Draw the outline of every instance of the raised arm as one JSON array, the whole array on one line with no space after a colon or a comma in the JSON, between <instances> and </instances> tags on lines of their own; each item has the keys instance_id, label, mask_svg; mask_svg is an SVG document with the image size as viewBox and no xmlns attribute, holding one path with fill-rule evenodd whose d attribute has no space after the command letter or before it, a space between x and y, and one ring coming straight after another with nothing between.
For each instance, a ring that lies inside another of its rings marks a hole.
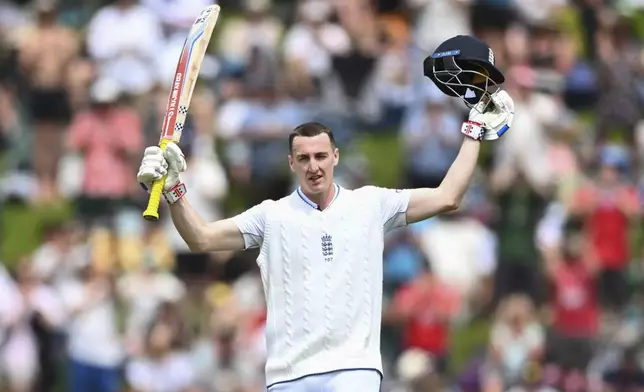
<instances>
[{"instance_id":1,"label":"raised arm","mask_svg":"<svg viewBox=\"0 0 644 392\"><path fill-rule=\"evenodd\" d=\"M203 252L231 250L240 250L244 249L244 241L243 236L235 222L231 219L225 219L209 223L206 223L192 207L185 196L170 206L171 217L177 230L188 246L192 251Z\"/></svg>"},{"instance_id":2,"label":"raised arm","mask_svg":"<svg viewBox=\"0 0 644 392\"><path fill-rule=\"evenodd\" d=\"M407 212L407 222L412 223L424 220L435 215L448 211L457 209L466 191L477 164L480 148L480 142L466 137L462 144L460 151L441 184L438 188L420 188L411 190L409 206Z\"/></svg>"},{"instance_id":3,"label":"raised arm","mask_svg":"<svg viewBox=\"0 0 644 392\"><path fill-rule=\"evenodd\" d=\"M147 147L137 176L138 180L145 189L150 189L154 181L167 174L163 193L170 206L171 217L178 232L192 251L202 252L232 250L241 250L247 247L240 228L241 217L248 216L243 214L237 217L222 220L207 224L190 205L186 196L186 188L178 175L186 169L185 157L179 147L173 143L169 143L165 151L161 151L159 147Z\"/></svg>"},{"instance_id":4,"label":"raised arm","mask_svg":"<svg viewBox=\"0 0 644 392\"><path fill-rule=\"evenodd\" d=\"M468 187L478 161L481 140L495 140L502 136L511 126L514 112L514 105L512 99L505 91L502 90L492 95L493 104L491 110L481 113L482 103L470 111L469 120L462 124L461 132L466 136L459 153L441 184L438 188L421 188L412 190L407 211L407 223L418 222L444 212L457 209Z\"/></svg>"}]
</instances>

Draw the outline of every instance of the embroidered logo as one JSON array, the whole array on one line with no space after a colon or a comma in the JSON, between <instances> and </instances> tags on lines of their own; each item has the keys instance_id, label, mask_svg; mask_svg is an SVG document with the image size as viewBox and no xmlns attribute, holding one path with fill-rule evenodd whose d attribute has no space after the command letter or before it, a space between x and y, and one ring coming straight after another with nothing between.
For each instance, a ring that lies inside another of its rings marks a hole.
<instances>
[{"instance_id":1,"label":"embroidered logo","mask_svg":"<svg viewBox=\"0 0 644 392\"><path fill-rule=\"evenodd\" d=\"M332 236L326 234L321 237L321 244L323 257L324 257L326 262L329 262L333 260L333 249Z\"/></svg>"}]
</instances>

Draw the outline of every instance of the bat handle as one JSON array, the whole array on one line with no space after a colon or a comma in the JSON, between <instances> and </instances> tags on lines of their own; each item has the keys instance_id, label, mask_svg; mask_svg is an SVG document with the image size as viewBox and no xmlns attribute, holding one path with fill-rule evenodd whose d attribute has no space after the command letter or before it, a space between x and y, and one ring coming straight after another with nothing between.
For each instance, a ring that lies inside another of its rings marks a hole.
<instances>
[{"instance_id":1,"label":"bat handle","mask_svg":"<svg viewBox=\"0 0 644 392\"><path fill-rule=\"evenodd\" d=\"M164 175L161 179L154 181L150 190L148 203L146 210L142 213L145 220L152 221L157 221L159 218L159 207L164 186L166 178ZM159 147L164 152L169 141L167 139L163 139L160 143Z\"/></svg>"}]
</instances>

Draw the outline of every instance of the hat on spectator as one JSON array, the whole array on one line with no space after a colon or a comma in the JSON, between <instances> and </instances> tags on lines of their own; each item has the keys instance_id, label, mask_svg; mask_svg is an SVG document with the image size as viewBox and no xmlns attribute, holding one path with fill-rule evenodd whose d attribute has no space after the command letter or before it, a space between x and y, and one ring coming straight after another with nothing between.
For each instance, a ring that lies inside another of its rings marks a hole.
<instances>
[{"instance_id":1,"label":"hat on spectator","mask_svg":"<svg viewBox=\"0 0 644 392\"><path fill-rule=\"evenodd\" d=\"M402 353L396 364L398 377L404 382L412 382L425 375L434 371L434 360L431 354L419 349L409 349Z\"/></svg>"},{"instance_id":2,"label":"hat on spectator","mask_svg":"<svg viewBox=\"0 0 644 392\"><path fill-rule=\"evenodd\" d=\"M90 98L93 103L103 104L115 102L120 96L122 92L122 90L118 83L114 80L107 78L100 78L91 86L90 91Z\"/></svg>"},{"instance_id":3,"label":"hat on spectator","mask_svg":"<svg viewBox=\"0 0 644 392\"><path fill-rule=\"evenodd\" d=\"M495 67L495 59L493 50L484 42L472 36L466 35L459 35L442 42L431 56L427 57L424 61L424 75L434 82L441 91L449 96L460 97L469 107L473 107L485 97L489 98L489 94L495 92L505 80L503 73ZM489 92L490 87L495 91Z\"/></svg>"},{"instance_id":4,"label":"hat on spectator","mask_svg":"<svg viewBox=\"0 0 644 392\"><path fill-rule=\"evenodd\" d=\"M599 154L599 161L602 166L606 166L615 167L621 169L626 169L628 165L629 158L629 154L627 149L619 145L611 144L601 147Z\"/></svg>"}]
</instances>

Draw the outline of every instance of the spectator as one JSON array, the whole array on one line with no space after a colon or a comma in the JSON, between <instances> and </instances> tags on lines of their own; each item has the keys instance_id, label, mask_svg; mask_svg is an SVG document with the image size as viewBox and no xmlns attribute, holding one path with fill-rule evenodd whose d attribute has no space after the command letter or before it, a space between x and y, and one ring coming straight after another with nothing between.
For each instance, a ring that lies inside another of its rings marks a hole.
<instances>
[{"instance_id":1,"label":"spectator","mask_svg":"<svg viewBox=\"0 0 644 392\"><path fill-rule=\"evenodd\" d=\"M127 364L125 372L127 383L134 392L196 392L201 391L195 387L194 373L188 353L183 345L186 343L181 335L184 331L179 328L178 320L174 319L166 320L159 312L159 316L152 319L148 330L145 334L145 349L142 354L137 356Z\"/></svg>"},{"instance_id":2,"label":"spectator","mask_svg":"<svg viewBox=\"0 0 644 392\"><path fill-rule=\"evenodd\" d=\"M571 213L582 218L586 229L600 263L599 288L600 300L604 311L612 314L619 313L627 301L628 295L625 274L625 270L630 259L630 244L628 229L631 220L638 217L640 213L640 207L636 191L632 185L626 180L624 175L627 168L627 155L624 149L614 146L607 146L602 149L598 158L598 172L590 184L581 188L568 208Z\"/></svg>"},{"instance_id":3,"label":"spectator","mask_svg":"<svg viewBox=\"0 0 644 392\"><path fill-rule=\"evenodd\" d=\"M155 264L155 260L149 256L144 258L143 265L137 269L123 275L117 282L118 296L127 303L128 310L126 332L126 340L130 354L137 355L141 353L146 343L146 333L149 326L154 320L155 315L163 303L178 303L185 295L186 290L183 283L170 273L161 269Z\"/></svg>"},{"instance_id":4,"label":"spectator","mask_svg":"<svg viewBox=\"0 0 644 392\"><path fill-rule=\"evenodd\" d=\"M193 346L193 365L197 373L198 385L204 388L225 392L251 392L264 387L263 365L264 359L258 352L257 347L265 344L262 327L257 328L257 324L247 324L241 325L236 322L246 313L240 308L237 300L234 296L230 286L217 282L210 291L209 301L213 311L211 315L208 334Z\"/></svg>"},{"instance_id":5,"label":"spectator","mask_svg":"<svg viewBox=\"0 0 644 392\"><path fill-rule=\"evenodd\" d=\"M320 84L328 74L332 72L332 55L336 53L342 54L350 48L350 37L341 25L330 21L333 11L333 6L330 2L322 0L307 0L297 3L298 19L288 30L284 38L284 59L287 72L294 72L300 75L304 83L310 83L315 91L319 93Z\"/></svg>"},{"instance_id":6,"label":"spectator","mask_svg":"<svg viewBox=\"0 0 644 392\"><path fill-rule=\"evenodd\" d=\"M250 62L254 50L267 53L276 53L282 38L284 27L283 23L271 13L272 0L244 0L241 4L244 13L239 17L228 20L222 29L217 43L218 51L223 61L224 72L231 72L243 70Z\"/></svg>"},{"instance_id":7,"label":"spectator","mask_svg":"<svg viewBox=\"0 0 644 392\"><path fill-rule=\"evenodd\" d=\"M570 220L565 226L561 247L544 249L544 259L547 265L547 273L554 289L553 296L554 319L551 333L548 339L548 348L547 362L555 366L557 376L549 381L550 385L566 390L572 378L583 378L591 361L599 332L599 307L596 291L596 278L599 266L579 221Z\"/></svg>"},{"instance_id":8,"label":"spectator","mask_svg":"<svg viewBox=\"0 0 644 392\"><path fill-rule=\"evenodd\" d=\"M96 63L98 67L98 75L115 82L127 97L133 99L141 115L150 98L150 93L159 79L159 75L157 71L158 59L157 54L161 52L164 42L161 23L155 14L136 0L116 0L113 4L105 6L97 11L93 16L87 27L87 49L91 57Z\"/></svg>"},{"instance_id":9,"label":"spectator","mask_svg":"<svg viewBox=\"0 0 644 392\"><path fill-rule=\"evenodd\" d=\"M531 365L537 364L541 361L544 351L545 340L543 327L536 319L533 305L529 297L521 294L514 294L505 298L499 305L497 317L491 332L490 348L486 370L483 375L484 391L489 392L506 390L512 387L521 386L525 380L524 376Z\"/></svg>"},{"instance_id":10,"label":"spectator","mask_svg":"<svg viewBox=\"0 0 644 392\"><path fill-rule=\"evenodd\" d=\"M91 92L92 106L78 113L74 118L68 138L68 148L83 157L82 193L79 202L79 213L88 222L104 221L116 211L117 206L130 202L134 192L140 189L130 179L134 173L133 158L137 157L142 144L142 132L140 119L136 112L122 104L119 100L122 90L115 80L104 78L93 83Z\"/></svg>"},{"instance_id":11,"label":"spectator","mask_svg":"<svg viewBox=\"0 0 644 392\"><path fill-rule=\"evenodd\" d=\"M90 390L100 392L115 392L119 390L120 380L119 371L123 362L125 354L117 328L114 291L108 275L91 265L83 269L80 280L76 284L68 286L62 296L69 314L67 351L70 364L69 387L69 392L82 392Z\"/></svg>"},{"instance_id":12,"label":"spectator","mask_svg":"<svg viewBox=\"0 0 644 392\"><path fill-rule=\"evenodd\" d=\"M385 244L384 257L384 287L385 295L391 295L408 283L421 273L428 263L427 258L421 249L418 239L411 230L404 228L397 231L388 237Z\"/></svg>"},{"instance_id":13,"label":"spectator","mask_svg":"<svg viewBox=\"0 0 644 392\"><path fill-rule=\"evenodd\" d=\"M452 322L458 313L461 300L456 290L444 283L432 271L427 271L400 289L395 295L391 304L385 312L384 318L389 322L401 325L403 329L403 349L419 349L431 355L436 371L440 374L445 375L449 365L449 337Z\"/></svg>"},{"instance_id":14,"label":"spectator","mask_svg":"<svg viewBox=\"0 0 644 392\"><path fill-rule=\"evenodd\" d=\"M57 181L57 168L63 152L64 133L72 115L67 83L71 64L79 53L80 43L75 32L58 22L58 5L56 0L37 0L34 5L37 13L36 23L15 31L13 39L18 51L18 61L21 72L26 76L28 85L28 106L34 125L33 168L38 181L38 192L40 200L49 201L58 198Z\"/></svg>"},{"instance_id":15,"label":"spectator","mask_svg":"<svg viewBox=\"0 0 644 392\"><path fill-rule=\"evenodd\" d=\"M459 321L466 322L480 312L484 312L491 303L493 298L493 275L497 266L496 253L497 239L494 233L473 216L474 210L472 203L466 203L457 211L436 217L431 224L424 229L419 229L417 235L420 248L427 256L431 264L431 268L440 280L456 290L462 301L461 311L459 315ZM453 249L460 249L456 253Z\"/></svg>"}]
</instances>

